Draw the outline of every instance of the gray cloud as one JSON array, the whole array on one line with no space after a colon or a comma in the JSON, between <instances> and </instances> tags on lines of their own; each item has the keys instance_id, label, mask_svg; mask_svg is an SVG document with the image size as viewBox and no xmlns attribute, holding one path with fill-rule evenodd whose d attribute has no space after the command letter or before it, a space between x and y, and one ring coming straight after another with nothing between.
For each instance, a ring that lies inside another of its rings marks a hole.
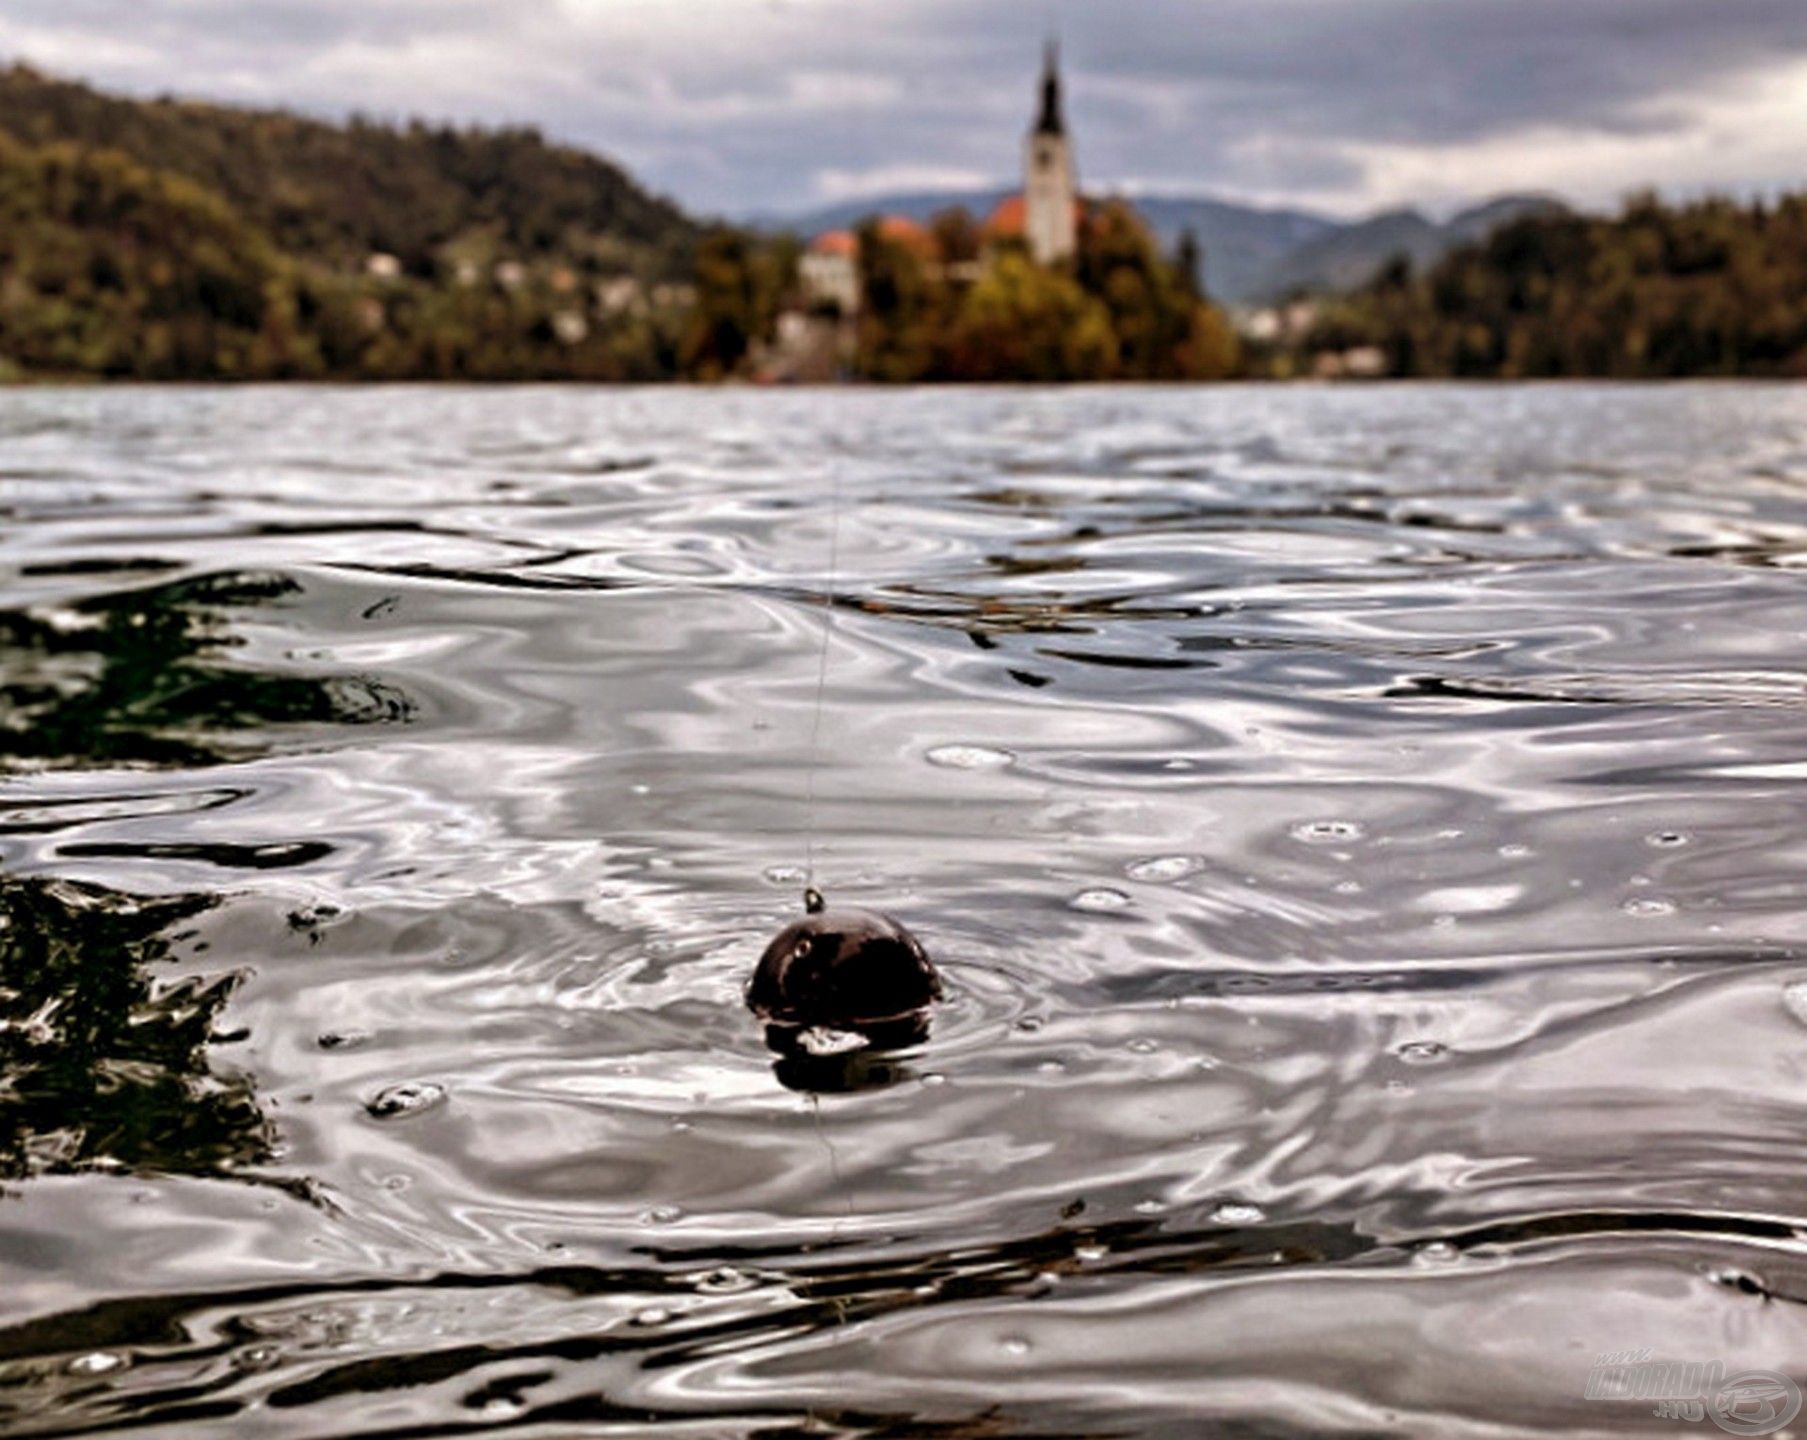
<instances>
[{"instance_id":1,"label":"gray cloud","mask_svg":"<svg viewBox=\"0 0 1807 1440\"><path fill-rule=\"evenodd\" d=\"M704 211L773 210L901 177L971 179L1013 174L1047 11L1009 0L167 0L10 0L0 19L0 51L137 92L173 91L305 108L529 123L621 158L653 185ZM1082 170L1090 182L1296 199L1350 210L1399 199L1409 183L1451 202L1535 178L1546 153L1551 184L1595 200L1644 182L1762 188L1790 182L1787 154L1807 153L1807 133L1776 138L1777 123L1807 125L1807 112L1741 111L1794 67L1807 87L1807 9L1795 0L1070 0L1059 10ZM1720 150L1710 165L1698 151L1709 133Z\"/></svg>"}]
</instances>

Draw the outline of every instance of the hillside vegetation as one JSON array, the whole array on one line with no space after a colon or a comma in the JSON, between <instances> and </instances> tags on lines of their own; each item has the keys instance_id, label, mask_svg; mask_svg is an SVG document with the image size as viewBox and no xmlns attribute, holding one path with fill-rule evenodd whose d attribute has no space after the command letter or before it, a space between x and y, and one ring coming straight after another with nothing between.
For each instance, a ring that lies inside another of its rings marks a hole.
<instances>
[{"instance_id":1,"label":"hillside vegetation","mask_svg":"<svg viewBox=\"0 0 1807 1440\"><path fill-rule=\"evenodd\" d=\"M0 72L0 376L111 376L153 379L288 378L650 379L671 375L688 320L688 285L700 229L606 161L522 130L491 131L356 121L340 126L286 114L167 100L127 101L17 66Z\"/></svg>"},{"instance_id":2,"label":"hillside vegetation","mask_svg":"<svg viewBox=\"0 0 1807 1440\"><path fill-rule=\"evenodd\" d=\"M672 279L686 268L697 228L677 207L646 192L618 167L588 152L547 142L532 129L485 130L413 123L392 126L357 118L342 126L291 114L170 99L131 101L17 66L0 72L0 130L27 144L60 142L119 151L144 166L184 177L217 194L284 250L330 264L359 265L372 252L396 255L408 273L426 276L460 247L525 261L556 258L602 262Z\"/></svg>"},{"instance_id":3,"label":"hillside vegetation","mask_svg":"<svg viewBox=\"0 0 1807 1440\"><path fill-rule=\"evenodd\" d=\"M1673 377L1709 375L1807 375L1807 195L1745 205L1721 199L1669 206L1646 194L1631 201L1617 218L1548 214L1519 218L1416 275L1405 263L1393 265L1368 287L1323 309L1305 347L1320 354L1374 346L1385 374L1432 377Z\"/></svg>"}]
</instances>

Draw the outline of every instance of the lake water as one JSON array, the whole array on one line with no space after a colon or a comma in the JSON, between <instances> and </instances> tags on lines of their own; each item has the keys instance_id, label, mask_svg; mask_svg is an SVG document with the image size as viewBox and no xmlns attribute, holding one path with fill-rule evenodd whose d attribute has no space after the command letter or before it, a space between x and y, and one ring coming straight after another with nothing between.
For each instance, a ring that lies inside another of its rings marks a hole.
<instances>
[{"instance_id":1,"label":"lake water","mask_svg":"<svg viewBox=\"0 0 1807 1440\"><path fill-rule=\"evenodd\" d=\"M897 1436L1682 1433L1646 1400L1588 1397L1595 1362L1615 1351L1807 1378L1807 392L1788 386L837 392L532 389L37 390L0 394L0 1430L7 1434ZM767 935L796 915L810 840L825 891L903 917L941 963L949 993L921 1047L812 1062L770 1054L740 992ZM805 804L825 597L833 592L813 811Z\"/></svg>"}]
</instances>

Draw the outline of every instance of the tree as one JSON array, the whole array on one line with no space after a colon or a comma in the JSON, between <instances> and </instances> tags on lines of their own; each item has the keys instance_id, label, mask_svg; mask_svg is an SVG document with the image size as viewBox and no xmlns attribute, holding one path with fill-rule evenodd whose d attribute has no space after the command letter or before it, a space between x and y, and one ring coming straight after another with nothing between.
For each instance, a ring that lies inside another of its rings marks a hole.
<instances>
[{"instance_id":1,"label":"tree","mask_svg":"<svg viewBox=\"0 0 1807 1440\"><path fill-rule=\"evenodd\" d=\"M707 234L699 248L696 270L696 299L682 353L683 369L697 378L714 381L737 373L756 342L770 337L785 280L782 257L761 253L744 231L722 226Z\"/></svg>"},{"instance_id":2,"label":"tree","mask_svg":"<svg viewBox=\"0 0 1807 1440\"><path fill-rule=\"evenodd\" d=\"M1007 251L996 257L985 275L967 292L955 317L950 338L948 370L951 378L966 380L1094 380L1113 376L1117 346L1107 309L1068 275L1037 265L1020 251Z\"/></svg>"},{"instance_id":3,"label":"tree","mask_svg":"<svg viewBox=\"0 0 1807 1440\"><path fill-rule=\"evenodd\" d=\"M880 381L907 382L930 378L938 371L947 319L948 292L934 265L907 242L886 233L878 221L868 221L858 232L858 262L861 286L861 301L857 331L856 368L862 376Z\"/></svg>"},{"instance_id":4,"label":"tree","mask_svg":"<svg viewBox=\"0 0 1807 1440\"><path fill-rule=\"evenodd\" d=\"M1183 294L1195 301L1202 300L1205 295L1204 264L1203 252L1194 230L1189 226L1182 229L1177 242L1174 263L1176 281Z\"/></svg>"}]
</instances>

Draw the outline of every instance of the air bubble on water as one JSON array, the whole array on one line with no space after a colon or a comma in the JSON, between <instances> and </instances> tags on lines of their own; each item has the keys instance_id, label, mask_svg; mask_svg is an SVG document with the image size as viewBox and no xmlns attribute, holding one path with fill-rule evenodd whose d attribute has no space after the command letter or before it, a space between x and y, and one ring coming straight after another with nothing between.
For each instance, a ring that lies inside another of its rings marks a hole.
<instances>
[{"instance_id":1,"label":"air bubble on water","mask_svg":"<svg viewBox=\"0 0 1807 1440\"><path fill-rule=\"evenodd\" d=\"M1303 843L1321 845L1361 840L1365 835L1365 828L1357 822L1344 820L1317 820L1294 826L1290 832L1293 838Z\"/></svg>"},{"instance_id":2,"label":"air bubble on water","mask_svg":"<svg viewBox=\"0 0 1807 1440\"><path fill-rule=\"evenodd\" d=\"M1645 836L1646 844L1656 848L1673 848L1686 845L1689 841L1689 837L1685 832L1673 831L1659 831Z\"/></svg>"},{"instance_id":3,"label":"air bubble on water","mask_svg":"<svg viewBox=\"0 0 1807 1440\"><path fill-rule=\"evenodd\" d=\"M1014 1356L1020 1356L1028 1354L1031 1348L1031 1342L1025 1337L1018 1335L1013 1335L1002 1338L1001 1347L1007 1354Z\"/></svg>"},{"instance_id":4,"label":"air bubble on water","mask_svg":"<svg viewBox=\"0 0 1807 1440\"><path fill-rule=\"evenodd\" d=\"M1164 1202L1155 1198L1146 1198L1137 1202L1133 1208L1137 1213L1146 1214L1155 1214L1164 1212L1167 1208Z\"/></svg>"},{"instance_id":5,"label":"air bubble on water","mask_svg":"<svg viewBox=\"0 0 1807 1440\"><path fill-rule=\"evenodd\" d=\"M1520 843L1509 843L1499 846L1497 852L1501 857L1510 859L1523 858L1531 854L1530 846Z\"/></svg>"},{"instance_id":6,"label":"air bubble on water","mask_svg":"<svg viewBox=\"0 0 1807 1440\"><path fill-rule=\"evenodd\" d=\"M675 1223L682 1218L683 1212L678 1206L666 1204L653 1207L642 1213L641 1218L642 1223L657 1225L667 1225Z\"/></svg>"},{"instance_id":7,"label":"air bubble on water","mask_svg":"<svg viewBox=\"0 0 1807 1440\"><path fill-rule=\"evenodd\" d=\"M1084 912L1099 913L1119 911L1130 905L1132 897L1121 891L1107 887L1096 887L1081 891L1071 897L1068 902L1070 908Z\"/></svg>"},{"instance_id":8,"label":"air bubble on water","mask_svg":"<svg viewBox=\"0 0 1807 1440\"><path fill-rule=\"evenodd\" d=\"M1676 909L1674 902L1660 897L1637 897L1624 902L1619 908L1628 915L1644 918L1666 916L1675 913Z\"/></svg>"},{"instance_id":9,"label":"air bubble on water","mask_svg":"<svg viewBox=\"0 0 1807 1440\"><path fill-rule=\"evenodd\" d=\"M1446 1058L1449 1052L1446 1044L1433 1040L1418 1040L1404 1043L1397 1047L1395 1053L1399 1059L1412 1064L1430 1064L1439 1062Z\"/></svg>"},{"instance_id":10,"label":"air bubble on water","mask_svg":"<svg viewBox=\"0 0 1807 1440\"><path fill-rule=\"evenodd\" d=\"M952 744L934 747L925 753L928 762L939 767L962 770L980 770L1001 768L1011 764L1016 757L1009 751L977 745Z\"/></svg>"},{"instance_id":11,"label":"air bubble on water","mask_svg":"<svg viewBox=\"0 0 1807 1440\"><path fill-rule=\"evenodd\" d=\"M1142 1054L1151 1054L1156 1053L1159 1047L1155 1040L1144 1037L1140 1037L1130 1040L1127 1044L1126 1048L1133 1053Z\"/></svg>"},{"instance_id":12,"label":"air bubble on water","mask_svg":"<svg viewBox=\"0 0 1807 1440\"><path fill-rule=\"evenodd\" d=\"M1716 1284L1737 1290L1746 1295L1761 1297L1768 1297L1768 1288L1760 1277L1749 1271L1731 1266L1723 1266L1706 1270L1707 1278Z\"/></svg>"},{"instance_id":13,"label":"air bubble on water","mask_svg":"<svg viewBox=\"0 0 1807 1440\"><path fill-rule=\"evenodd\" d=\"M1104 1260L1108 1254L1108 1247L1097 1244L1087 1244L1074 1247L1073 1255L1077 1260L1088 1263L1093 1263Z\"/></svg>"},{"instance_id":14,"label":"air bubble on water","mask_svg":"<svg viewBox=\"0 0 1807 1440\"><path fill-rule=\"evenodd\" d=\"M701 1275L694 1281L697 1291L707 1294L720 1295L739 1293L754 1288L757 1282L751 1277L733 1267L725 1266L716 1268Z\"/></svg>"},{"instance_id":15,"label":"air bubble on water","mask_svg":"<svg viewBox=\"0 0 1807 1440\"><path fill-rule=\"evenodd\" d=\"M1169 855L1140 860L1127 865L1125 874L1133 880L1150 883L1170 883L1184 878L1199 871L1200 863L1196 858L1188 855Z\"/></svg>"},{"instance_id":16,"label":"air bubble on water","mask_svg":"<svg viewBox=\"0 0 1807 1440\"><path fill-rule=\"evenodd\" d=\"M1230 1201L1219 1204L1210 1214L1211 1222L1218 1225L1233 1226L1255 1225L1266 1221L1266 1214L1260 1207L1250 1203Z\"/></svg>"},{"instance_id":17,"label":"air bubble on water","mask_svg":"<svg viewBox=\"0 0 1807 1440\"><path fill-rule=\"evenodd\" d=\"M1439 1240L1425 1243L1414 1252L1412 1259L1415 1265L1426 1268L1441 1267L1455 1263L1461 1259L1461 1252L1451 1243Z\"/></svg>"},{"instance_id":18,"label":"air bubble on water","mask_svg":"<svg viewBox=\"0 0 1807 1440\"><path fill-rule=\"evenodd\" d=\"M124 1367L127 1363L126 1358L118 1353L109 1351L95 1351L74 1357L67 1363L67 1370L72 1374L88 1377L104 1375Z\"/></svg>"},{"instance_id":19,"label":"air bubble on water","mask_svg":"<svg viewBox=\"0 0 1807 1440\"><path fill-rule=\"evenodd\" d=\"M802 884L807 877L804 868L793 865L775 865L764 869L763 876L765 881L775 886L786 887Z\"/></svg>"},{"instance_id":20,"label":"air bubble on water","mask_svg":"<svg viewBox=\"0 0 1807 1440\"><path fill-rule=\"evenodd\" d=\"M672 1312L664 1307L655 1305L643 1308L632 1316L630 1324L641 1327L655 1327L668 1323L672 1317Z\"/></svg>"},{"instance_id":21,"label":"air bubble on water","mask_svg":"<svg viewBox=\"0 0 1807 1440\"><path fill-rule=\"evenodd\" d=\"M1338 894L1353 895L1363 893L1364 887L1360 882L1351 879L1338 882L1333 888Z\"/></svg>"},{"instance_id":22,"label":"air bubble on water","mask_svg":"<svg viewBox=\"0 0 1807 1440\"><path fill-rule=\"evenodd\" d=\"M231 1362L233 1368L242 1372L255 1373L271 1369L280 1361L281 1351L278 1346L267 1344L252 1344L234 1353Z\"/></svg>"},{"instance_id":23,"label":"air bubble on water","mask_svg":"<svg viewBox=\"0 0 1807 1440\"><path fill-rule=\"evenodd\" d=\"M941 1086L946 1084L946 1076L938 1072L927 1072L922 1075L920 1083L925 1086Z\"/></svg>"},{"instance_id":24,"label":"air bubble on water","mask_svg":"<svg viewBox=\"0 0 1807 1440\"><path fill-rule=\"evenodd\" d=\"M433 1082L418 1081L402 1083L387 1087L367 1101L365 1107L368 1114L377 1119L392 1119L422 1113L443 1103L448 1096L445 1087Z\"/></svg>"},{"instance_id":25,"label":"air bubble on water","mask_svg":"<svg viewBox=\"0 0 1807 1440\"><path fill-rule=\"evenodd\" d=\"M484 1402L479 1409L479 1416L485 1420L505 1421L516 1418L525 1413L528 1407L524 1400L515 1396L497 1396Z\"/></svg>"},{"instance_id":26,"label":"air bubble on water","mask_svg":"<svg viewBox=\"0 0 1807 1440\"><path fill-rule=\"evenodd\" d=\"M1039 1063L1036 1068L1040 1073L1055 1074L1065 1073L1066 1068L1065 1063L1055 1059L1049 1059Z\"/></svg>"}]
</instances>

